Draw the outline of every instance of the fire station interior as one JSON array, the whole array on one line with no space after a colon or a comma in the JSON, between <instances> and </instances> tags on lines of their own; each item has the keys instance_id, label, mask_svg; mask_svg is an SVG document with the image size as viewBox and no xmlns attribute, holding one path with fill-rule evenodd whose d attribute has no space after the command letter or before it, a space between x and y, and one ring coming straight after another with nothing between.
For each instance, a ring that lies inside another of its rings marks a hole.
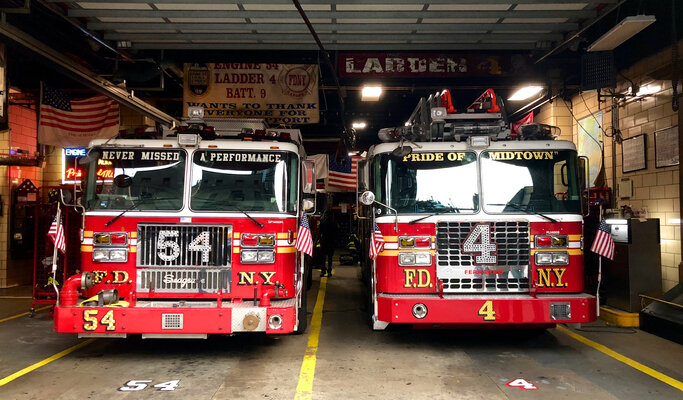
<instances>
[{"instance_id":1,"label":"fire station interior","mask_svg":"<svg viewBox=\"0 0 683 400\"><path fill-rule=\"evenodd\" d=\"M160 0L0 0L0 399L79 398L288 399L514 399L538 396L574 399L683 399L683 288L680 166L683 77L683 2L674 0ZM170 267L187 247L194 266L227 256L214 291L186 293L166 285L194 283L190 275L169 275L144 289L139 280ZM179 247L174 232L144 219L163 217L174 226L198 222L203 210L214 210L206 220L218 227ZM123 172L135 157L155 157L129 176ZM159 249L160 266L148 269L146 247ZM443 265L470 251L473 267ZM131 269L116 268L116 243L127 244L122 258ZM267 262L289 273L275 284ZM87 116L77 114L82 107L109 112ZM149 331L159 317L170 331ZM154 314L155 301L177 308ZM237 271L263 261L264 269ZM115 250L97 250L103 240ZM493 197L498 186L509 194ZM221 132L239 133L224 141ZM515 229L514 240L500 236Z\"/></svg>"}]
</instances>

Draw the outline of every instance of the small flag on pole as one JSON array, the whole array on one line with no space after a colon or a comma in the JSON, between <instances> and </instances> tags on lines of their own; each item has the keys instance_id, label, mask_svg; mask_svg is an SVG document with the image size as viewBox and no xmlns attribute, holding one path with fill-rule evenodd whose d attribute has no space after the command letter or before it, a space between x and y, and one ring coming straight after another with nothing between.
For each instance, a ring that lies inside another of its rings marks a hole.
<instances>
[{"instance_id":1,"label":"small flag on pole","mask_svg":"<svg viewBox=\"0 0 683 400\"><path fill-rule=\"evenodd\" d=\"M383 249L385 242L382 234L376 222L374 222L374 226L373 231L371 235L370 246L369 254L370 258L374 260Z\"/></svg>"},{"instance_id":2,"label":"small flag on pole","mask_svg":"<svg viewBox=\"0 0 683 400\"><path fill-rule=\"evenodd\" d=\"M609 231L609 228L604 219L601 220L596 236L590 249L590 251L610 259L610 260L614 260L614 256L615 246L614 241Z\"/></svg>"},{"instance_id":3,"label":"small flag on pole","mask_svg":"<svg viewBox=\"0 0 683 400\"><path fill-rule=\"evenodd\" d=\"M313 253L313 244L309 222L307 215L303 213L301 220L297 233L297 236L295 245L296 249L305 253L312 257Z\"/></svg>"},{"instance_id":4,"label":"small flag on pole","mask_svg":"<svg viewBox=\"0 0 683 400\"><path fill-rule=\"evenodd\" d=\"M59 211L49 229L48 233L48 237L50 237L54 244L56 248L60 250L64 254L66 249L65 243L65 239L64 228Z\"/></svg>"}]
</instances>

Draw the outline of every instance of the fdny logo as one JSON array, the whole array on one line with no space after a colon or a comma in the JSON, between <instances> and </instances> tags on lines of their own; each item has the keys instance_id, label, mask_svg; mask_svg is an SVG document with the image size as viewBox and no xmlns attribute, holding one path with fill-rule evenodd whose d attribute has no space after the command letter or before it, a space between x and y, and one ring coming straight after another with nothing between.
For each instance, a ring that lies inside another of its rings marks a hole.
<instances>
[{"instance_id":1,"label":"fdny logo","mask_svg":"<svg viewBox=\"0 0 683 400\"><path fill-rule=\"evenodd\" d=\"M474 264L489 264L487 265L497 264L497 244L491 241L491 226L488 224L477 224L465 239L462 246L462 253L467 254L474 254Z\"/></svg>"}]
</instances>

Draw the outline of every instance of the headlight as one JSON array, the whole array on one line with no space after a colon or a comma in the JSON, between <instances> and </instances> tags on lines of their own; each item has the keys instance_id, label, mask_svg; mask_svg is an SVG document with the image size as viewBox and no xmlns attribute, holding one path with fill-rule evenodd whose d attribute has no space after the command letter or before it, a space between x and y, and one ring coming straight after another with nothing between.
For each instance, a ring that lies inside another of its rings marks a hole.
<instances>
[{"instance_id":1,"label":"headlight","mask_svg":"<svg viewBox=\"0 0 683 400\"><path fill-rule=\"evenodd\" d=\"M255 250L242 250L241 255L241 262L244 263L253 263L257 262L258 256L258 252Z\"/></svg>"},{"instance_id":2,"label":"headlight","mask_svg":"<svg viewBox=\"0 0 683 400\"><path fill-rule=\"evenodd\" d=\"M274 261L275 255L275 251L273 250L267 250L263 251L259 251L258 254L258 262L261 263L273 263Z\"/></svg>"},{"instance_id":3,"label":"headlight","mask_svg":"<svg viewBox=\"0 0 683 400\"><path fill-rule=\"evenodd\" d=\"M117 249L115 250L110 250L109 255L109 259L110 261L123 262L127 261L127 250L123 249Z\"/></svg>"},{"instance_id":4,"label":"headlight","mask_svg":"<svg viewBox=\"0 0 683 400\"><path fill-rule=\"evenodd\" d=\"M567 265L569 262L568 253L566 252L560 252L556 253L553 253L553 264L556 265Z\"/></svg>"},{"instance_id":5,"label":"headlight","mask_svg":"<svg viewBox=\"0 0 683 400\"><path fill-rule=\"evenodd\" d=\"M569 262L569 256L567 252L537 252L535 255L535 263L538 265L567 265Z\"/></svg>"},{"instance_id":6,"label":"headlight","mask_svg":"<svg viewBox=\"0 0 683 400\"><path fill-rule=\"evenodd\" d=\"M127 249L94 249L92 259L97 262L127 262L128 253Z\"/></svg>"},{"instance_id":7,"label":"headlight","mask_svg":"<svg viewBox=\"0 0 683 400\"><path fill-rule=\"evenodd\" d=\"M430 253L422 253L414 252L412 253L399 253L399 265L402 266L414 266L412 265L428 266L432 264L432 258Z\"/></svg>"},{"instance_id":8,"label":"headlight","mask_svg":"<svg viewBox=\"0 0 683 400\"><path fill-rule=\"evenodd\" d=\"M411 253L400 253L399 256L399 265L415 265L415 254Z\"/></svg>"},{"instance_id":9,"label":"headlight","mask_svg":"<svg viewBox=\"0 0 683 400\"><path fill-rule=\"evenodd\" d=\"M94 250L93 253L93 261L108 261L109 259L109 250Z\"/></svg>"}]
</instances>

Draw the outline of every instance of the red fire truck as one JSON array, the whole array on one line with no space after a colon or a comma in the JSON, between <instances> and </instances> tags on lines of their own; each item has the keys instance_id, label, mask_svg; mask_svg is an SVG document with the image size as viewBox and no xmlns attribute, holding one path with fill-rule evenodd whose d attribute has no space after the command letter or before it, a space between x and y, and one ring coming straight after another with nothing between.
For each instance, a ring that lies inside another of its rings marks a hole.
<instances>
[{"instance_id":1,"label":"red fire truck","mask_svg":"<svg viewBox=\"0 0 683 400\"><path fill-rule=\"evenodd\" d=\"M381 250L375 259L367 258L362 265L362 274L368 289L367 295L372 327L377 330L385 329L389 323L460 325L496 324L502 326L550 327L557 323L586 323L596 320L596 298L584 292L582 193L586 161L579 158L573 142L554 140L558 128L533 123L522 127L519 135L512 134L493 91L489 89L462 113L454 108L448 90L422 99L404 127L380 129L379 136L385 142L369 149L366 160L359 165L359 195L363 206L359 221L365 255L374 244ZM371 237L377 229L385 242L382 249L379 236Z\"/></svg>"},{"instance_id":2,"label":"red fire truck","mask_svg":"<svg viewBox=\"0 0 683 400\"><path fill-rule=\"evenodd\" d=\"M69 278L62 288L54 314L54 330L86 337L124 337L129 334L142 334L144 338L204 338L209 334L230 334L238 332L264 332L269 334L302 333L306 327L306 274L302 254L295 249L297 226L302 213L314 207L315 182L312 164L306 161L299 131L294 129L268 129L260 120L215 120L216 128L207 125L201 109L190 108L191 118L182 126L160 139L115 139L94 141L84 161L83 197L82 273Z\"/></svg>"}]
</instances>

